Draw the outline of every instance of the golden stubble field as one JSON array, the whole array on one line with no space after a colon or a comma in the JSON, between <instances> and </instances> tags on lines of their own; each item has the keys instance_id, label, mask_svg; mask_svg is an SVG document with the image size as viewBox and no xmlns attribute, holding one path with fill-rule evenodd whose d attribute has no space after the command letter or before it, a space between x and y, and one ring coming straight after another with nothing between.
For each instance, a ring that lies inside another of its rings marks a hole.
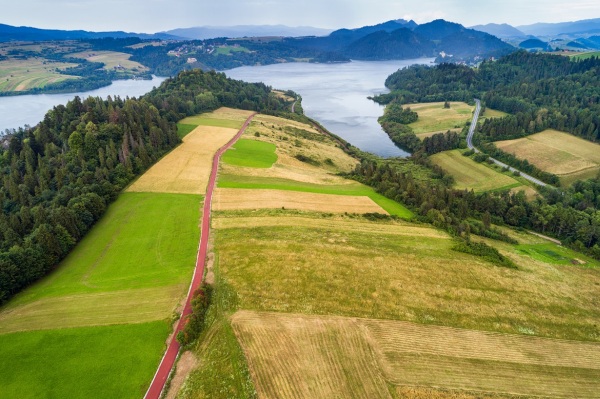
<instances>
[{"instance_id":1,"label":"golden stubble field","mask_svg":"<svg viewBox=\"0 0 600 399\"><path fill-rule=\"evenodd\" d=\"M531 163L544 171L558 175L563 183L568 184L578 179L594 177L600 169L600 145L588 141L574 136L570 134L554 130L546 130L546 131L519 139L513 140L500 141L495 143L497 147L522 159L526 159Z\"/></svg>"},{"instance_id":2,"label":"golden stubble field","mask_svg":"<svg viewBox=\"0 0 600 399\"><path fill-rule=\"evenodd\" d=\"M407 387L442 386L446 389L478 392L485 397L486 393L497 394L537 395L566 398L595 398L600 389L600 344L574 342L417 324L398 321L242 311L232 316L232 324L247 357L259 398L325 398L342 397L365 398L392 398L387 386Z\"/></svg>"},{"instance_id":3,"label":"golden stubble field","mask_svg":"<svg viewBox=\"0 0 600 399\"><path fill-rule=\"evenodd\" d=\"M213 210L273 209L279 208L284 209L292 209L321 212L346 213L376 213L387 214L386 211L366 196L355 196L324 194L280 190L258 189L250 189L220 188L215 191Z\"/></svg>"}]
</instances>

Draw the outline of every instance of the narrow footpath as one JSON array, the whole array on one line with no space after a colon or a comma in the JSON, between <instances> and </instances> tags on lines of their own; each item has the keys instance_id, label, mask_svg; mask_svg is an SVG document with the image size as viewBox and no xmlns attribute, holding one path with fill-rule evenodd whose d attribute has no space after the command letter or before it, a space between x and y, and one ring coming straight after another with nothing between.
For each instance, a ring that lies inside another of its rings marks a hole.
<instances>
[{"instance_id":1,"label":"narrow footpath","mask_svg":"<svg viewBox=\"0 0 600 399\"><path fill-rule=\"evenodd\" d=\"M159 399L169 375L172 369L180 349L180 346L176 339L177 333L183 329L187 317L191 312L191 301L193 293L201 285L205 269L205 264L207 253L210 224L211 208L213 192L216 184L216 178L221 155L238 140L245 131L256 114L251 114L237 134L226 144L217 151L214 156L209 180L204 201L200 237L199 248L194 273L189 289L184 308L175 328L172 338L160 363L157 371L144 397L146 399Z\"/></svg>"},{"instance_id":2,"label":"narrow footpath","mask_svg":"<svg viewBox=\"0 0 600 399\"><path fill-rule=\"evenodd\" d=\"M481 151L473 145L472 141L480 112L481 108L480 101L479 99L475 99L476 107L467 137L467 144L468 148L473 150L478 153ZM512 172L517 172L524 178L535 184L545 187L547 184L538 179L516 169L496 159L489 157L495 164L500 166L504 168L508 168Z\"/></svg>"}]
</instances>

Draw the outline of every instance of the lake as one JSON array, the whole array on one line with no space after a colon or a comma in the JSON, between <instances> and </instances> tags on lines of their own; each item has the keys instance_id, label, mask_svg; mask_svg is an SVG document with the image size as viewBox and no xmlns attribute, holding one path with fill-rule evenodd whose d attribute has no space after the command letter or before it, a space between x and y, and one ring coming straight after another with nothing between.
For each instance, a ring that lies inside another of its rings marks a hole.
<instances>
[{"instance_id":1,"label":"lake","mask_svg":"<svg viewBox=\"0 0 600 399\"><path fill-rule=\"evenodd\" d=\"M91 96L106 98L107 96L134 97L140 96L149 92L152 88L161 84L166 78L153 76L153 80L120 80L114 81L111 85L91 91L75 93L55 94L42 94L0 97L0 132L10 129L21 127L27 124L33 126L40 122L44 117L47 111L60 104L65 104L76 96L83 98Z\"/></svg>"},{"instance_id":2,"label":"lake","mask_svg":"<svg viewBox=\"0 0 600 399\"><path fill-rule=\"evenodd\" d=\"M302 96L302 104L305 114L318 121L329 130L362 150L385 157L404 156L408 154L395 146L377 122L377 118L383 114L383 108L366 97L387 92L384 83L388 76L399 69L415 64L430 64L433 58L395 61L354 61L349 63L333 64L290 63L261 66L245 66L223 72L229 77L250 82L262 82L277 89L293 90Z\"/></svg>"}]
</instances>

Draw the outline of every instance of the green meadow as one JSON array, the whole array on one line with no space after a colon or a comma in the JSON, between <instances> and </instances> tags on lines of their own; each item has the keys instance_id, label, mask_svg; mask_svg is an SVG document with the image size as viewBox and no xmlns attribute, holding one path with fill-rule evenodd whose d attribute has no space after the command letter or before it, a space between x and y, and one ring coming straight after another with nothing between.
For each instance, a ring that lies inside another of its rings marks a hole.
<instances>
[{"instance_id":1,"label":"green meadow","mask_svg":"<svg viewBox=\"0 0 600 399\"><path fill-rule=\"evenodd\" d=\"M275 152L276 146L271 143L261 141L246 139L240 139L227 151L223 154L222 161L227 164L244 167L265 168L270 168L276 162L278 158Z\"/></svg>"},{"instance_id":2,"label":"green meadow","mask_svg":"<svg viewBox=\"0 0 600 399\"><path fill-rule=\"evenodd\" d=\"M405 219L410 219L414 214L408 209L402 205L375 192L373 188L364 185L357 182L352 182L342 185L323 185L280 178L275 178L255 176L243 176L224 174L219 176L218 187L223 188L269 189L295 191L314 193L356 196L367 196L389 213Z\"/></svg>"},{"instance_id":3,"label":"green meadow","mask_svg":"<svg viewBox=\"0 0 600 399\"><path fill-rule=\"evenodd\" d=\"M12 399L65 398L142 398L160 360L166 337L171 327L164 321L156 321L151 323L23 332L0 335L0 398Z\"/></svg>"},{"instance_id":4,"label":"green meadow","mask_svg":"<svg viewBox=\"0 0 600 399\"><path fill-rule=\"evenodd\" d=\"M184 297L194 268L199 235L198 222L202 197L197 195L144 193L122 193L101 219L54 272L18 295L0 310L0 398L91 398L141 398L162 355L176 304Z\"/></svg>"}]
</instances>

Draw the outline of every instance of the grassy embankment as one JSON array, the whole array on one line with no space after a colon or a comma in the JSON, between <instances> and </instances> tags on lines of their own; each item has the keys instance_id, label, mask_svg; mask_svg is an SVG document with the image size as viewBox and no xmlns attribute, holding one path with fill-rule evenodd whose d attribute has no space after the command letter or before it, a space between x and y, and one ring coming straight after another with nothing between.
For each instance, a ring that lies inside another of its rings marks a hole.
<instances>
[{"instance_id":1,"label":"grassy embankment","mask_svg":"<svg viewBox=\"0 0 600 399\"><path fill-rule=\"evenodd\" d=\"M513 140L500 141L495 143L497 147L522 159L526 159L541 170L555 174L559 177L562 185L569 185L577 180L595 177L600 169L600 145L588 141L569 134L553 130L546 131L519 139Z\"/></svg>"},{"instance_id":2,"label":"grassy embankment","mask_svg":"<svg viewBox=\"0 0 600 399\"><path fill-rule=\"evenodd\" d=\"M196 190L198 186L205 187L213 153L236 133L236 129L224 129L214 134L213 127L200 126L178 147L147 172L169 184L146 185L147 175L143 176L114 202L100 221L52 274L18 295L0 310L0 356L3 360L0 369L0 398L36 398L41 396L78 398L99 397L142 397L160 361L176 307L185 296L194 267L199 236L198 225L201 196ZM174 154L195 153L194 175L191 179L185 171L189 165L171 162ZM218 119L221 112L227 114L232 110L221 110L211 116ZM249 114L241 110L241 119Z\"/></svg>"},{"instance_id":3,"label":"grassy embankment","mask_svg":"<svg viewBox=\"0 0 600 399\"><path fill-rule=\"evenodd\" d=\"M214 230L216 305L211 308L209 327L195 351L202 366L191 374L179 397L293 397L345 397L351 392L357 397L508 397L513 393L592 397L597 391L599 378L600 332L597 326L600 315L595 301L600 275L597 262L529 235L510 232L522 242L518 246L486 240L518 265L518 270L498 267L476 257L453 251L453 241L445 232L404 221L370 221L360 216L263 207L214 212ZM285 139L285 123L259 118L246 137L259 132L257 139L275 143L278 160L270 169L248 168L222 164L219 185L232 181L239 185L250 178L248 190L264 188L265 184L329 186L330 190L345 186L336 176L325 173L333 168L323 161L333 155L317 145L327 143ZM308 147L320 166L296 164L294 154ZM548 261L549 251L563 257ZM572 352L573 356L561 357L556 354ZM345 164L341 156L332 164Z\"/></svg>"}]
</instances>

